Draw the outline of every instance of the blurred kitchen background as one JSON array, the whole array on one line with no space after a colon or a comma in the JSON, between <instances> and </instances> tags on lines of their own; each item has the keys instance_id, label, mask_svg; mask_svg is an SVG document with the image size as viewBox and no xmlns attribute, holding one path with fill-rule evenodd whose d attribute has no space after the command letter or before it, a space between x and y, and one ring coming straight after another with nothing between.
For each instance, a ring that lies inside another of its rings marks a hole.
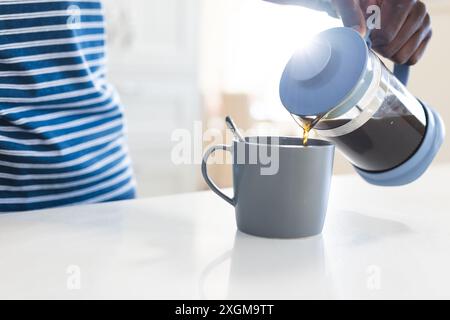
<instances>
[{"instance_id":1,"label":"blurred kitchen background","mask_svg":"<svg viewBox=\"0 0 450 320\"><path fill-rule=\"evenodd\" d=\"M330 18L325 14L298 7L276 5L258 0L104 0L107 21L109 50L109 77L120 93L126 110L129 142L140 195L144 197L205 189L200 174L198 154L204 146L225 142L221 139L212 139L225 131L223 117L229 113L246 133L300 135L300 131L279 101L278 82L285 63L298 45L324 29L340 25L340 21ZM432 16L434 36L426 56L413 70L410 91L436 108L450 127L450 64L448 59L450 48L450 0L431 0L426 2ZM180 142L171 135L182 130L191 134L192 150L191 158L198 163L178 165L172 161L172 150ZM231 186L231 171L229 166L213 165L212 174L221 186ZM338 153L335 168L336 174L352 173L352 169ZM450 162L450 149L448 141L439 156L437 163ZM208 134L203 142L198 133L206 130Z\"/></svg>"}]
</instances>

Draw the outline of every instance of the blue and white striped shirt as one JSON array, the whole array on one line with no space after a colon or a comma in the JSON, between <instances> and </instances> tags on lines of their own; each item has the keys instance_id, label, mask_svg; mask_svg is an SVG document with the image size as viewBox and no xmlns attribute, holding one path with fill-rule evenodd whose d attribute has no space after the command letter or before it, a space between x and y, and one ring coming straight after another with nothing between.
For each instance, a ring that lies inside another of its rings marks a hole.
<instances>
[{"instance_id":1,"label":"blue and white striped shirt","mask_svg":"<svg viewBox=\"0 0 450 320\"><path fill-rule=\"evenodd\" d=\"M129 159L124 141L122 108L114 90L108 83L105 76L105 34L102 8L99 0L64 1L60 0L0 0L0 212L37 209L58 206L126 199L134 197L134 187Z\"/></svg>"}]
</instances>

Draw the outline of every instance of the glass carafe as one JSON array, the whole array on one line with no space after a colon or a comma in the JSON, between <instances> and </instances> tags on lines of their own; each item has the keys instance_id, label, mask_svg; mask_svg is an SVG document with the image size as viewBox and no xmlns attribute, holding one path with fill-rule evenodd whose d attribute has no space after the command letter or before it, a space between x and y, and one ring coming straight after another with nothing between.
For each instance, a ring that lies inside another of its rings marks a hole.
<instances>
[{"instance_id":1,"label":"glass carafe","mask_svg":"<svg viewBox=\"0 0 450 320\"><path fill-rule=\"evenodd\" d=\"M437 113L414 97L399 80L368 47L358 33L348 28L334 28L319 34L310 44L295 53L284 71L280 86L280 94L283 104L299 122L302 126L316 119L314 130L321 137L334 143L337 147L355 167L362 177L371 183L381 185L402 185L416 180L428 167L442 144L444 135L444 127L441 119Z\"/></svg>"}]
</instances>

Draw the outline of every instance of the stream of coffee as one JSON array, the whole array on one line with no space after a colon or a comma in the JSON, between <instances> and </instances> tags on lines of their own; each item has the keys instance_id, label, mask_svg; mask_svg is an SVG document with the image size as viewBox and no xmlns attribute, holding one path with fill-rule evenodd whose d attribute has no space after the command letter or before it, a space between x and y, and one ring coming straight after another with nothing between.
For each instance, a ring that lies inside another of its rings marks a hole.
<instances>
[{"instance_id":1,"label":"stream of coffee","mask_svg":"<svg viewBox=\"0 0 450 320\"><path fill-rule=\"evenodd\" d=\"M300 117L295 115L292 115L292 116L298 125L302 128L303 134L302 133L303 139L303 146L307 146L309 139L311 130L318 124L323 117L323 116L304 117Z\"/></svg>"},{"instance_id":2,"label":"stream of coffee","mask_svg":"<svg viewBox=\"0 0 450 320\"><path fill-rule=\"evenodd\" d=\"M309 138L310 132L313 126L312 127L312 122L307 122L309 123L305 123L303 129L303 145L306 146L308 142Z\"/></svg>"}]
</instances>

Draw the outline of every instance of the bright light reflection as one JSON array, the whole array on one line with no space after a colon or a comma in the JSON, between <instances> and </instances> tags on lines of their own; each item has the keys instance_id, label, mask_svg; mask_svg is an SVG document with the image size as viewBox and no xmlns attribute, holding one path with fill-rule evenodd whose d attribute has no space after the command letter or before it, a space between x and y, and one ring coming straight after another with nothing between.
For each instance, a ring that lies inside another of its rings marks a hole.
<instances>
[{"instance_id":1,"label":"bright light reflection","mask_svg":"<svg viewBox=\"0 0 450 320\"><path fill-rule=\"evenodd\" d=\"M257 119L286 119L286 114L279 100L278 85L282 70L293 53L301 47L307 45L312 37L319 32L329 28L342 25L339 20L330 18L327 14L314 11L295 6L276 5L258 0L239 0L244 3L234 13L229 21L226 46L228 50L225 54L224 88L226 92L237 93L248 93L258 97L252 109L252 115Z\"/></svg>"}]
</instances>

